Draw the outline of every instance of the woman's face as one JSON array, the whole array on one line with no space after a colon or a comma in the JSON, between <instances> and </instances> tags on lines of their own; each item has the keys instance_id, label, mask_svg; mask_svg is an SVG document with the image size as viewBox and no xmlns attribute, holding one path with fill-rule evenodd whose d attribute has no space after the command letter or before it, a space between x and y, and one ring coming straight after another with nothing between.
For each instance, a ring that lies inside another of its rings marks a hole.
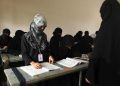
<instances>
[{"instance_id":1,"label":"woman's face","mask_svg":"<svg viewBox=\"0 0 120 86\"><path fill-rule=\"evenodd\" d=\"M41 32L42 30L42 33L47 26L45 25L42 26L38 27L38 31Z\"/></svg>"}]
</instances>

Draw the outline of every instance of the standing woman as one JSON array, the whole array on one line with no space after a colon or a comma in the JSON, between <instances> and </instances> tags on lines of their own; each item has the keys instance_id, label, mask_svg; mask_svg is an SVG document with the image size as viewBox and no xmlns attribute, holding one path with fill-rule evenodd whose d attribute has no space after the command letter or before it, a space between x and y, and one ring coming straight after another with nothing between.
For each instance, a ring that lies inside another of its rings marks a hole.
<instances>
[{"instance_id":1,"label":"standing woman","mask_svg":"<svg viewBox=\"0 0 120 86\"><path fill-rule=\"evenodd\" d=\"M22 56L25 62L25 65L31 65L36 68L38 69L42 67L40 63L46 61L50 61L48 62L53 63L54 59L53 60L52 56L49 55L49 51L48 46L47 37L45 33L43 32L46 27L47 27L47 23L45 17L38 14L36 16L35 14L33 21L31 23L30 27L30 31L23 35L21 45Z\"/></svg>"},{"instance_id":2,"label":"standing woman","mask_svg":"<svg viewBox=\"0 0 120 86\"><path fill-rule=\"evenodd\" d=\"M101 26L98 34L95 41L95 45L93 53L93 57L90 60L89 67L88 65L88 70L86 78L86 81L94 86L120 86L120 4L120 0L105 0L104 3L103 3L100 11L102 20Z\"/></svg>"}]
</instances>

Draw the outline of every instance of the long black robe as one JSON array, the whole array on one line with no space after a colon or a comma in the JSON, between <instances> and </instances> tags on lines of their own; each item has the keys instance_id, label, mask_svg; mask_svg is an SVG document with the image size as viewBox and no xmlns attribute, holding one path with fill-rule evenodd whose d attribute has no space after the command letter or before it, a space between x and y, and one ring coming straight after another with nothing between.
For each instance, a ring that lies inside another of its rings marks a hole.
<instances>
[{"instance_id":1,"label":"long black robe","mask_svg":"<svg viewBox=\"0 0 120 86\"><path fill-rule=\"evenodd\" d=\"M61 60L61 58L59 58L60 50L60 46L62 37L58 35L55 35L51 38L50 43L50 52L53 57L54 57L55 61Z\"/></svg>"},{"instance_id":2,"label":"long black robe","mask_svg":"<svg viewBox=\"0 0 120 86\"><path fill-rule=\"evenodd\" d=\"M19 30L18 29L15 33L15 35L10 41L8 45L8 53L13 55L17 55L21 54L21 41L22 35L25 33L23 31Z\"/></svg>"},{"instance_id":3,"label":"long black robe","mask_svg":"<svg viewBox=\"0 0 120 86\"><path fill-rule=\"evenodd\" d=\"M96 86L120 86L120 37L119 39L120 35L120 4L115 0L105 0L103 4L102 5L100 12L101 12L102 21L100 29L95 41L95 47L93 51L93 56L90 60L90 62L88 68L87 76L86 76L89 81L91 81L92 84Z\"/></svg>"}]
</instances>

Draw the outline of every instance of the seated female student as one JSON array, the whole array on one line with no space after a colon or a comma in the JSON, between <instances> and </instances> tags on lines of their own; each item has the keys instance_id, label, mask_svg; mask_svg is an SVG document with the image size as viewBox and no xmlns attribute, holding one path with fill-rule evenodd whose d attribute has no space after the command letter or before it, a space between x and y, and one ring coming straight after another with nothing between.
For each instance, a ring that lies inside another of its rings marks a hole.
<instances>
[{"instance_id":1,"label":"seated female student","mask_svg":"<svg viewBox=\"0 0 120 86\"><path fill-rule=\"evenodd\" d=\"M4 28L6 29L3 29L2 35L0 35L0 48L2 49L2 53L6 53L7 51L8 44L12 38L10 35L10 30L8 28Z\"/></svg>"},{"instance_id":2,"label":"seated female student","mask_svg":"<svg viewBox=\"0 0 120 86\"><path fill-rule=\"evenodd\" d=\"M66 58L67 57L71 57L72 59L73 55L73 50L74 40L73 36L66 34L68 35L63 36L62 39L60 50L59 54L59 58L62 59Z\"/></svg>"},{"instance_id":3,"label":"seated female student","mask_svg":"<svg viewBox=\"0 0 120 86\"><path fill-rule=\"evenodd\" d=\"M53 33L53 35L50 40L50 52L53 57L54 57L55 61L58 61L59 60L59 56L58 58L59 54L60 47L62 36L61 38L62 33L62 29L59 27L55 28L55 29Z\"/></svg>"},{"instance_id":4,"label":"seated female student","mask_svg":"<svg viewBox=\"0 0 120 86\"><path fill-rule=\"evenodd\" d=\"M47 25L47 23L45 17L42 16L38 14L36 15L35 15L33 20L32 21L30 25L30 31L24 34L21 41L21 48L22 56L25 62L25 65L31 65L35 68L38 69L42 67L41 62L48 61L50 62L48 63L53 63L54 61L53 57L49 55L49 51L48 46L47 37L45 33L43 32ZM41 85L41 83L37 83L39 84Z\"/></svg>"},{"instance_id":5,"label":"seated female student","mask_svg":"<svg viewBox=\"0 0 120 86\"><path fill-rule=\"evenodd\" d=\"M59 53L59 60L64 59L68 57L73 58L74 56L73 52L74 53L73 45L74 47L74 37L68 34L62 37L61 45ZM68 74L59 78L59 82L63 82L62 83L58 83L62 86L78 86L79 81L77 80L79 80L78 77L79 76L78 73L74 72L76 73L70 74Z\"/></svg>"},{"instance_id":6,"label":"seated female student","mask_svg":"<svg viewBox=\"0 0 120 86\"><path fill-rule=\"evenodd\" d=\"M21 54L21 38L22 36L25 32L21 30L17 30L15 33L15 37L14 35L13 39L11 39L8 45L8 50L7 51L8 53L13 55L17 55Z\"/></svg>"}]
</instances>

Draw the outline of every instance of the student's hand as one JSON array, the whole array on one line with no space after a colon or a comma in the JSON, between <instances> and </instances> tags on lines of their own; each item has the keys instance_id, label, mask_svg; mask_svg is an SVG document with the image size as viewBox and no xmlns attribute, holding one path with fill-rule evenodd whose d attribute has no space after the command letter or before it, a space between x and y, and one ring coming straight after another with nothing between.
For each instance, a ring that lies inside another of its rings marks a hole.
<instances>
[{"instance_id":1,"label":"student's hand","mask_svg":"<svg viewBox=\"0 0 120 86\"><path fill-rule=\"evenodd\" d=\"M51 56L49 56L49 62L51 65L54 61L54 58Z\"/></svg>"},{"instance_id":2,"label":"student's hand","mask_svg":"<svg viewBox=\"0 0 120 86\"><path fill-rule=\"evenodd\" d=\"M5 46L1 49L5 52L7 52L7 48L9 47Z\"/></svg>"},{"instance_id":3,"label":"student's hand","mask_svg":"<svg viewBox=\"0 0 120 86\"><path fill-rule=\"evenodd\" d=\"M88 84L92 84L91 83L86 77L85 80Z\"/></svg>"},{"instance_id":4,"label":"student's hand","mask_svg":"<svg viewBox=\"0 0 120 86\"><path fill-rule=\"evenodd\" d=\"M40 63L36 62L32 62L30 63L34 68L38 69L42 68L42 65Z\"/></svg>"},{"instance_id":5,"label":"student's hand","mask_svg":"<svg viewBox=\"0 0 120 86\"><path fill-rule=\"evenodd\" d=\"M116 0L119 2L120 4L120 0Z\"/></svg>"},{"instance_id":6,"label":"student's hand","mask_svg":"<svg viewBox=\"0 0 120 86\"><path fill-rule=\"evenodd\" d=\"M5 46L4 45L3 50L6 50L7 48L7 46Z\"/></svg>"}]
</instances>

